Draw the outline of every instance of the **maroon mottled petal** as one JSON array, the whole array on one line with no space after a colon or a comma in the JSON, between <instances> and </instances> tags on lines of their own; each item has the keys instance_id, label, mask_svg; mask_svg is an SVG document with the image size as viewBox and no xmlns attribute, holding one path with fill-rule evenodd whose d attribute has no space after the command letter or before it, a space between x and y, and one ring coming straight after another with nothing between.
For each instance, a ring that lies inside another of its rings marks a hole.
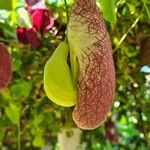
<instances>
[{"instance_id":1,"label":"maroon mottled petal","mask_svg":"<svg viewBox=\"0 0 150 150\"><path fill-rule=\"evenodd\" d=\"M73 118L75 122L79 127L83 129L87 129L87 130L96 128L101 125L102 122L106 119L109 112L111 108L115 93L115 71L113 59L112 55L112 51L110 39L108 34L101 14L96 4L96 0L75 0L70 18L69 24L68 26L70 30L74 28L76 34L74 36L81 38L81 32L78 31L79 27L71 26L75 22L85 25L87 25L87 29L83 32L88 33L92 43L92 39L96 40L90 45L81 50L80 57L78 55L79 67L79 76L78 95L78 99L73 114ZM81 39L84 41L84 33ZM75 45L76 43L72 43ZM77 43L79 45L80 43Z\"/></svg>"},{"instance_id":2,"label":"maroon mottled petal","mask_svg":"<svg viewBox=\"0 0 150 150\"><path fill-rule=\"evenodd\" d=\"M7 50L6 46L4 44L0 43L0 90L1 90L7 87L11 80L12 74L12 60L10 55L8 51Z\"/></svg>"}]
</instances>

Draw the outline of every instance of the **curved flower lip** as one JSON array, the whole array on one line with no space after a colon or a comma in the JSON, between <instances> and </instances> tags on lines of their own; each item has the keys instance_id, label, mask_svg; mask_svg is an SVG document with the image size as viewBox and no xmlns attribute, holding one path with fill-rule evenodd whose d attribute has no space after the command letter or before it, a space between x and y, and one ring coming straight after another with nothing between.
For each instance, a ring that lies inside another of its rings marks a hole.
<instances>
[{"instance_id":1,"label":"curved flower lip","mask_svg":"<svg viewBox=\"0 0 150 150\"><path fill-rule=\"evenodd\" d=\"M32 28L27 28L17 27L16 31L17 33L18 41L21 43L26 44L24 45L30 44L32 48L39 48L41 46L41 42L36 33L36 32L37 31Z\"/></svg>"},{"instance_id":2,"label":"curved flower lip","mask_svg":"<svg viewBox=\"0 0 150 150\"><path fill-rule=\"evenodd\" d=\"M42 32L47 31L52 28L54 24L54 20L52 16L51 18L50 11L47 9L35 9L30 11L33 25L36 29Z\"/></svg>"}]
</instances>

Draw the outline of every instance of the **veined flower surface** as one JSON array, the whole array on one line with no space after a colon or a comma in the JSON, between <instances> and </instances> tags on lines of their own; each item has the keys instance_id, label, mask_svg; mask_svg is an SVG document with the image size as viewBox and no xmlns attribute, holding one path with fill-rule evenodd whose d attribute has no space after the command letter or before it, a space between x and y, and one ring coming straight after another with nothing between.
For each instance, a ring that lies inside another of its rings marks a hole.
<instances>
[{"instance_id":1,"label":"veined flower surface","mask_svg":"<svg viewBox=\"0 0 150 150\"><path fill-rule=\"evenodd\" d=\"M101 14L97 6L95 0L75 0L69 22L67 31L68 37L68 41L71 55L77 59L79 65L78 88L78 99L73 114L73 118L75 122L80 128L85 129L93 129L99 126L106 118L111 108L113 100L115 93L115 70L113 61L111 44L109 36L107 32L106 27Z\"/></svg>"}]
</instances>

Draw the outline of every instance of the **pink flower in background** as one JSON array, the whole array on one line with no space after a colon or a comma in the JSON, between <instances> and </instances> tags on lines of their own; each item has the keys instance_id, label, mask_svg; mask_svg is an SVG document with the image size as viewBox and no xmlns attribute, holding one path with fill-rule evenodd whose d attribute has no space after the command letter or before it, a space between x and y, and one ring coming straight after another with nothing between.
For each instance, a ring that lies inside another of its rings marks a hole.
<instances>
[{"instance_id":1,"label":"pink flower in background","mask_svg":"<svg viewBox=\"0 0 150 150\"><path fill-rule=\"evenodd\" d=\"M25 0L27 5L26 8L26 9L31 16L32 24L33 27L31 28L27 28L19 27L16 29L18 40L21 44L22 43L26 45L26 44L30 44L32 48L37 48L41 46L41 42L37 35L37 32L40 31L42 33L49 30L49 29L53 27L54 23L54 20L52 16L51 15L50 11L47 9L46 8L45 4L45 0Z\"/></svg>"},{"instance_id":2,"label":"pink flower in background","mask_svg":"<svg viewBox=\"0 0 150 150\"><path fill-rule=\"evenodd\" d=\"M31 28L30 30L30 28L26 30L27 40L28 38L29 43L31 46L31 47L35 48L39 48L41 46L41 42L37 35L35 30Z\"/></svg>"},{"instance_id":3,"label":"pink flower in background","mask_svg":"<svg viewBox=\"0 0 150 150\"><path fill-rule=\"evenodd\" d=\"M31 15L33 26L38 30L42 32L47 31L51 28L53 27L54 23L54 19L52 18L48 9L34 9L36 10L32 10Z\"/></svg>"},{"instance_id":4,"label":"pink flower in background","mask_svg":"<svg viewBox=\"0 0 150 150\"><path fill-rule=\"evenodd\" d=\"M37 35L35 30L31 28L27 28L17 27L16 31L17 33L18 41L21 43L26 44L24 45L29 44L30 44L32 48L39 48L41 46L41 42Z\"/></svg>"},{"instance_id":5,"label":"pink flower in background","mask_svg":"<svg viewBox=\"0 0 150 150\"><path fill-rule=\"evenodd\" d=\"M18 41L21 43L25 44L29 44L26 34L26 28L18 27L17 27L16 31L17 33Z\"/></svg>"}]
</instances>

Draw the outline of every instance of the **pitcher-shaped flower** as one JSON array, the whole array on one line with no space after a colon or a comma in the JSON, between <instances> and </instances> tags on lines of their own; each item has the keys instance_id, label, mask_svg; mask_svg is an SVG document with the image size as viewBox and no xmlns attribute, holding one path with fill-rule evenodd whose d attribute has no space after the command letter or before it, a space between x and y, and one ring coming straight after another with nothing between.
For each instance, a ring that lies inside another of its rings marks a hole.
<instances>
[{"instance_id":1,"label":"pitcher-shaped flower","mask_svg":"<svg viewBox=\"0 0 150 150\"><path fill-rule=\"evenodd\" d=\"M75 61L71 61L73 67L76 61L79 67L79 72L77 80L77 103L74 110L73 114L73 118L75 122L80 128L85 129L93 129L99 126L106 118L111 108L113 101L115 93L115 71L113 59L112 55L112 51L110 39L103 19L101 14L96 4L96 0L75 0L69 22L68 27L67 33L71 59L74 59ZM76 72L72 69L73 76L76 76L74 72Z\"/></svg>"}]
</instances>

